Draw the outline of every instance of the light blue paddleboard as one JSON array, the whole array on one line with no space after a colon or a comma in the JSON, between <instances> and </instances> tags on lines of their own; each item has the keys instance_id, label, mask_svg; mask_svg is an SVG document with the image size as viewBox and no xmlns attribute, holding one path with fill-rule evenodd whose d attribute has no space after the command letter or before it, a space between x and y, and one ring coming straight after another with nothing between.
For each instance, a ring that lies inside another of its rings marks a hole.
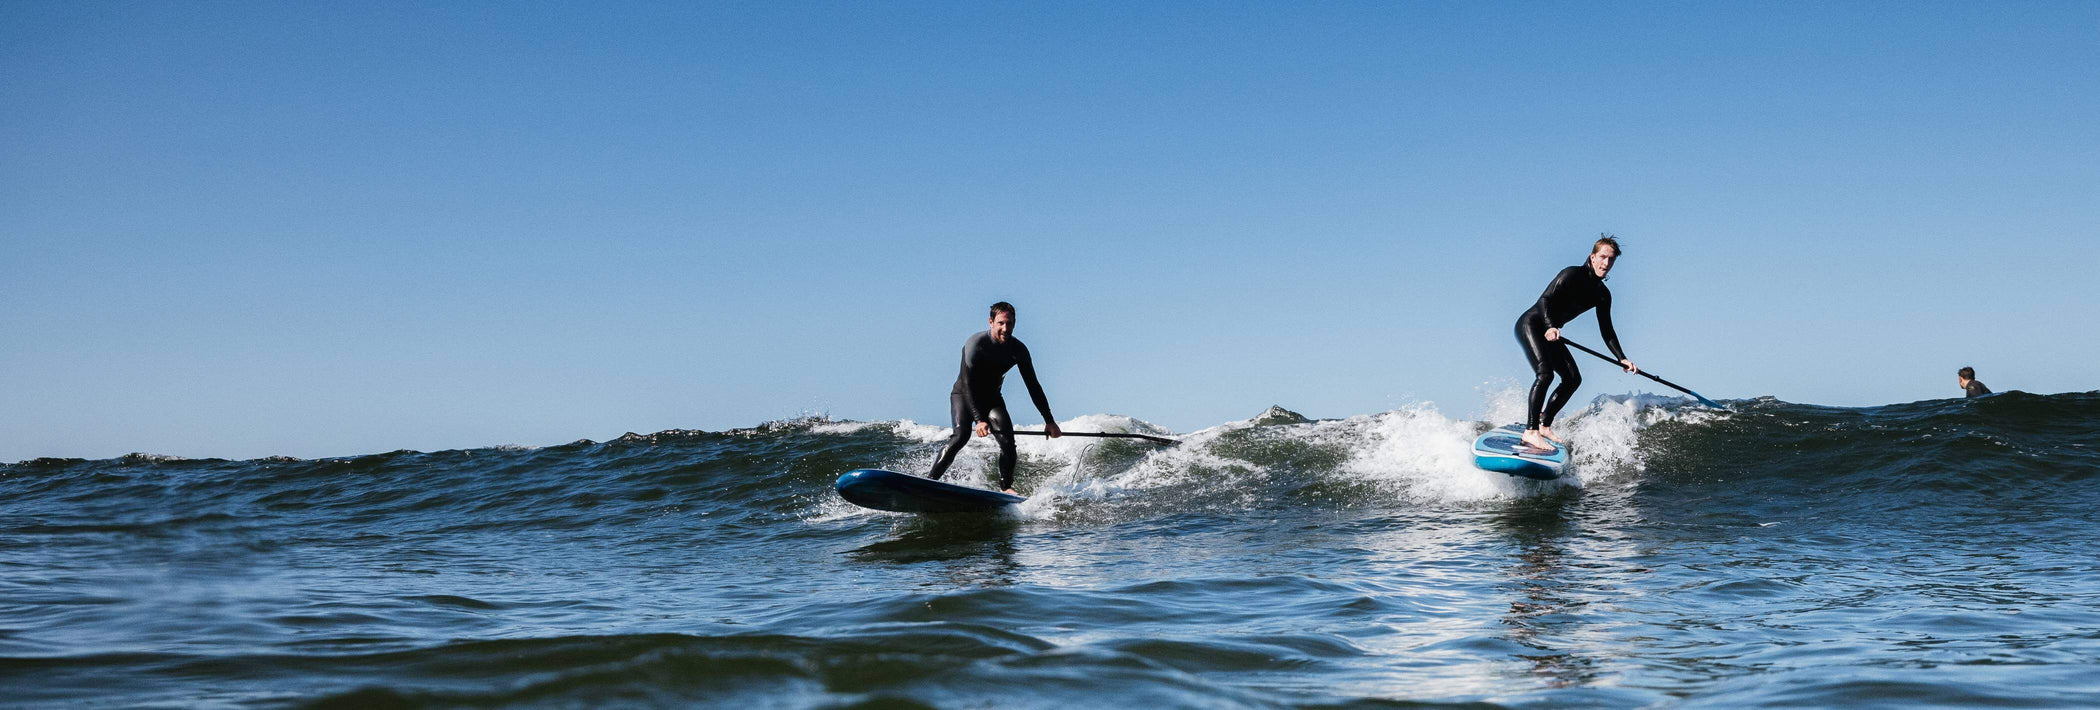
<instances>
[{"instance_id":1,"label":"light blue paddleboard","mask_svg":"<svg viewBox=\"0 0 2100 710\"><path fill-rule=\"evenodd\" d=\"M853 504L872 509L896 512L930 513L995 512L1026 501L1023 497L1001 492L959 486L912 475L879 469L859 469L845 473L838 478L835 487L840 496Z\"/></svg>"},{"instance_id":2,"label":"light blue paddleboard","mask_svg":"<svg viewBox=\"0 0 2100 710\"><path fill-rule=\"evenodd\" d=\"M1476 438L1473 450L1476 466L1483 469L1528 478L1546 480L1559 477L1565 468L1568 455L1568 446L1556 446L1550 451L1540 451L1532 448L1522 442L1523 427L1519 424L1510 424L1489 431Z\"/></svg>"}]
</instances>

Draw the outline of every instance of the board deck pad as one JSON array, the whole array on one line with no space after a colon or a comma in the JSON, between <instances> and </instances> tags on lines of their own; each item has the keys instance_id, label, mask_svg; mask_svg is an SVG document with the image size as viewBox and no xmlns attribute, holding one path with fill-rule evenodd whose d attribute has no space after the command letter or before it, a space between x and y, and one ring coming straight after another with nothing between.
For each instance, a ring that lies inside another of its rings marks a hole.
<instances>
[{"instance_id":1,"label":"board deck pad","mask_svg":"<svg viewBox=\"0 0 2100 710\"><path fill-rule=\"evenodd\" d=\"M1565 468L1569 451L1567 446L1560 445L1549 451L1534 449L1522 441L1523 427L1519 424L1509 424L1489 431L1476 438L1473 451L1476 466L1485 470L1534 479L1547 480L1559 477Z\"/></svg>"},{"instance_id":2,"label":"board deck pad","mask_svg":"<svg viewBox=\"0 0 2100 710\"><path fill-rule=\"evenodd\" d=\"M841 497L858 506L885 511L915 513L948 513L995 512L1026 501L1024 497L1000 492L955 485L908 474L878 469L857 469L841 475L834 486Z\"/></svg>"}]
</instances>

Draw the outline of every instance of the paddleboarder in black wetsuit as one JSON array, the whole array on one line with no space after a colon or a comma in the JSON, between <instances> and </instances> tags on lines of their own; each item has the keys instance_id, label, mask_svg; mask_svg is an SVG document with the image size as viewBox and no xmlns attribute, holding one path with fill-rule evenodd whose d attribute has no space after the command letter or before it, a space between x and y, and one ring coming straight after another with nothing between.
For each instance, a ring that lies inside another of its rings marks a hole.
<instances>
[{"instance_id":1,"label":"paddleboarder in black wetsuit","mask_svg":"<svg viewBox=\"0 0 2100 710\"><path fill-rule=\"evenodd\" d=\"M1047 436L1055 438L1062 436L1038 381L1027 347L1012 335L1015 320L1014 306L1002 301L990 306L988 330L972 335L966 340L962 353L960 373L951 394L951 414L955 430L927 476L938 481L973 434L980 437L993 434L999 446L1000 487L1004 492L1015 493L1012 486L1018 457L1012 432L1013 426L1001 393L1004 373L1017 366L1033 402L1044 419Z\"/></svg>"},{"instance_id":2,"label":"paddleboarder in black wetsuit","mask_svg":"<svg viewBox=\"0 0 2100 710\"><path fill-rule=\"evenodd\" d=\"M1540 449L1552 449L1554 442L1565 443L1551 429L1555 416L1574 394L1582 379L1567 345L1559 342L1559 328L1583 313L1595 307L1600 331L1609 349L1629 374L1640 370L1623 355L1610 316L1611 296L1603 281L1621 252L1616 238L1600 234L1586 263L1561 270L1530 309L1521 314L1514 331L1536 376L1529 393L1523 441ZM1562 378L1556 389L1551 384L1556 373Z\"/></svg>"}]
</instances>

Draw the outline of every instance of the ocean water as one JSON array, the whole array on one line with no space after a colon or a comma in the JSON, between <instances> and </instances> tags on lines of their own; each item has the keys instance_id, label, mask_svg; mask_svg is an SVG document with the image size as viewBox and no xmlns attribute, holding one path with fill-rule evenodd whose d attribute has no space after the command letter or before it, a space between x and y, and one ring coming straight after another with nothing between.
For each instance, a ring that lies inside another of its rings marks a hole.
<instances>
[{"instance_id":1,"label":"ocean water","mask_svg":"<svg viewBox=\"0 0 2100 710\"><path fill-rule=\"evenodd\" d=\"M937 425L804 419L723 432L671 431L550 447L390 453L325 460L42 459L0 466L0 707L1028 707L1777 706L2100 706L2100 394L2007 395L1850 409L1742 399L1722 413L1655 396L1602 396L1566 419L1578 455L1563 482L1529 482L1473 469L1467 447L1477 431L1516 418L1515 396L1501 395L1481 422L1423 407L1313 422L1280 409L1195 432L1170 432L1124 416L1088 415L1064 428L1175 435L1175 448L1123 440L1024 440L1019 488L1034 497L1013 516L920 517L858 510L831 492L833 478L852 467L923 471L946 431ZM988 486L994 449L976 440L950 480Z\"/></svg>"}]
</instances>

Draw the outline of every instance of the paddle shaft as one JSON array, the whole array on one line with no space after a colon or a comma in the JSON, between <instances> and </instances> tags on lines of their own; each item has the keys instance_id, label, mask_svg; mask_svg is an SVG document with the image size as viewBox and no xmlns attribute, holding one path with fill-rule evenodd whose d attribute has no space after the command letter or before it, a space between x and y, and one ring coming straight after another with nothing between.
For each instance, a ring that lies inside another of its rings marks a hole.
<instances>
[{"instance_id":1,"label":"paddle shaft","mask_svg":"<svg viewBox=\"0 0 2100 710\"><path fill-rule=\"evenodd\" d=\"M1060 436L1077 437L1114 438L1124 438L1141 439L1165 445L1174 445L1181 442L1175 440L1162 437L1138 434L1097 432L1062 432ZM1006 433L1018 435L1047 436L1047 432L1042 431L1014 430Z\"/></svg>"},{"instance_id":2,"label":"paddle shaft","mask_svg":"<svg viewBox=\"0 0 2100 710\"><path fill-rule=\"evenodd\" d=\"M1693 391L1645 371L1634 373L1659 383L1690 395L1702 403L1720 409L1719 405ZM1563 336L1558 341L1609 362L1620 365L1623 369L1623 364L1607 355L1575 342Z\"/></svg>"}]
</instances>

